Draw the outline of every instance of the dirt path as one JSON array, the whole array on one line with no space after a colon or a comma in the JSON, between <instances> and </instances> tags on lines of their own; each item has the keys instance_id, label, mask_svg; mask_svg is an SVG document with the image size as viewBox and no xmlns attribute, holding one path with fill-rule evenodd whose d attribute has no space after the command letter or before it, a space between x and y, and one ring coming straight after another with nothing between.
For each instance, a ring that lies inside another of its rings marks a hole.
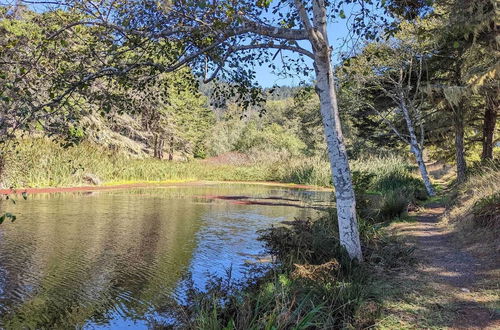
<instances>
[{"instance_id":1,"label":"dirt path","mask_svg":"<svg viewBox=\"0 0 500 330\"><path fill-rule=\"evenodd\" d=\"M480 260L470 253L459 248L455 235L450 229L439 221L445 210L441 205L432 205L417 214L415 223L404 224L398 228L399 232L410 239L416 246L416 255L420 261L418 269L418 277L431 287L431 291L435 297L441 297L439 303L435 303L435 309L446 309L451 312L452 316L450 320L442 322L438 327L457 329L500 329L500 316L491 308L485 306L495 298L483 293L485 282L491 287L491 283L498 283L498 278L491 278L491 273L498 265L497 260Z\"/></svg>"}]
</instances>

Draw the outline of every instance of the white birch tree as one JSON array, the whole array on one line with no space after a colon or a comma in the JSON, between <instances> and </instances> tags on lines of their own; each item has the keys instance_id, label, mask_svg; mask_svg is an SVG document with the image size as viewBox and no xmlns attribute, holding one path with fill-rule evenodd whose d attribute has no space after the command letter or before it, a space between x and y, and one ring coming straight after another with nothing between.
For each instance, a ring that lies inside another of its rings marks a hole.
<instances>
[{"instance_id":1,"label":"white birch tree","mask_svg":"<svg viewBox=\"0 0 500 330\"><path fill-rule=\"evenodd\" d=\"M425 73L425 55L418 53L409 45L398 40L391 45L387 44L372 44L367 46L362 54L353 60L349 67L350 74L348 79L352 78L357 82L358 94L373 94L373 98L360 97L367 106L372 109L400 140L410 147L410 150L415 157L424 185L429 196L435 196L435 191L430 180L424 159L425 129L425 117L428 116L424 113L426 90L423 81ZM381 97L385 99L384 106L379 108L374 100ZM398 124L401 119L404 123L404 130Z\"/></svg>"}]
</instances>

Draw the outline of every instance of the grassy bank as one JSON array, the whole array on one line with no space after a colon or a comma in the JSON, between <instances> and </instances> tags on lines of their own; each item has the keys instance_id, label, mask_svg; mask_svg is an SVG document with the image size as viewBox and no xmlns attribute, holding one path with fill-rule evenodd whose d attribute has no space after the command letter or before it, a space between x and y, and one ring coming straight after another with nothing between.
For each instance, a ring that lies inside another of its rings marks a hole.
<instances>
[{"instance_id":1,"label":"grassy bank","mask_svg":"<svg viewBox=\"0 0 500 330\"><path fill-rule=\"evenodd\" d=\"M199 161L181 162L171 162L154 159L137 159L131 158L124 154L108 151L87 143L83 143L74 147L64 148L53 142L46 139L20 141L13 152L8 153L2 179L4 187L43 187L76 186L86 184L85 176L91 175L96 177L106 184L116 184L136 182L152 182L206 180L253 180L258 181L272 179L263 165L255 164L244 166L223 165L204 163Z\"/></svg>"},{"instance_id":2,"label":"grassy bank","mask_svg":"<svg viewBox=\"0 0 500 330\"><path fill-rule=\"evenodd\" d=\"M198 180L227 181L274 181L326 187L331 187L330 167L327 161L318 157L311 158L269 155L262 153L255 157L249 157L245 162L236 164L194 160L183 162L170 162L151 158L145 159L135 159L121 153L103 149L88 143L83 143L66 149L49 139L29 139L18 141L14 148L7 153L4 170L0 178L0 183L5 187L49 187L76 186L88 184L86 176L96 177L104 184L118 184L138 182L176 182ZM414 177L412 166L400 158L390 157L382 159L378 158L365 159L352 162L354 179L362 189L380 193L393 190L399 187L410 187L409 182L414 181L412 191L405 192L414 196L414 191L418 191L419 180Z\"/></svg>"},{"instance_id":3,"label":"grassy bank","mask_svg":"<svg viewBox=\"0 0 500 330\"><path fill-rule=\"evenodd\" d=\"M495 253L500 245L500 163L497 161L483 163L469 170L469 175L467 181L456 188L452 189L449 199L449 204L447 213L445 220L456 229L464 244L482 254L488 254Z\"/></svg>"}]
</instances>

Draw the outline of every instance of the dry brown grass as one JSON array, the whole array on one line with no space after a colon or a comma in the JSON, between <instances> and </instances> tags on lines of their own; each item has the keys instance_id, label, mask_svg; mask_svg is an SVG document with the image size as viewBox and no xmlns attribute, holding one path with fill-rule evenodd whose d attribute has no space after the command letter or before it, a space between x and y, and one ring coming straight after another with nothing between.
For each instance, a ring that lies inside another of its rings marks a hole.
<instances>
[{"instance_id":1,"label":"dry brown grass","mask_svg":"<svg viewBox=\"0 0 500 330\"><path fill-rule=\"evenodd\" d=\"M478 170L475 174L470 176L457 192L453 203L446 213L444 221L456 229L464 245L481 255L494 254L500 252L500 167L498 163L492 163Z\"/></svg>"},{"instance_id":2,"label":"dry brown grass","mask_svg":"<svg viewBox=\"0 0 500 330\"><path fill-rule=\"evenodd\" d=\"M297 278L306 279L314 281L325 282L330 281L336 277L335 275L338 271L340 267L340 263L336 260L331 260L327 262L319 265L305 264L294 264L295 269L292 273L292 278L296 279Z\"/></svg>"}]
</instances>

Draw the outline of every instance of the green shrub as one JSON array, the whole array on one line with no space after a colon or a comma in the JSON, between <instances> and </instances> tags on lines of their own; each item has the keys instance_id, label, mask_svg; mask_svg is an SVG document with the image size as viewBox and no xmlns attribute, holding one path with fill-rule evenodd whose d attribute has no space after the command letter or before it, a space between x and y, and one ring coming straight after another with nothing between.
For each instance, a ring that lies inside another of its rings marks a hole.
<instances>
[{"instance_id":1,"label":"green shrub","mask_svg":"<svg viewBox=\"0 0 500 330\"><path fill-rule=\"evenodd\" d=\"M296 156L301 155L306 146L297 136L282 126L275 123L262 127L258 127L257 123L251 121L243 130L238 140L235 145L235 150L242 152L248 152L252 150L266 150L270 152L285 151L291 155Z\"/></svg>"},{"instance_id":2,"label":"green shrub","mask_svg":"<svg viewBox=\"0 0 500 330\"><path fill-rule=\"evenodd\" d=\"M382 197L381 205L379 211L378 217L383 220L389 220L400 217L407 212L408 207L409 203L409 199L407 191L403 189L398 189L385 192L385 193Z\"/></svg>"}]
</instances>

